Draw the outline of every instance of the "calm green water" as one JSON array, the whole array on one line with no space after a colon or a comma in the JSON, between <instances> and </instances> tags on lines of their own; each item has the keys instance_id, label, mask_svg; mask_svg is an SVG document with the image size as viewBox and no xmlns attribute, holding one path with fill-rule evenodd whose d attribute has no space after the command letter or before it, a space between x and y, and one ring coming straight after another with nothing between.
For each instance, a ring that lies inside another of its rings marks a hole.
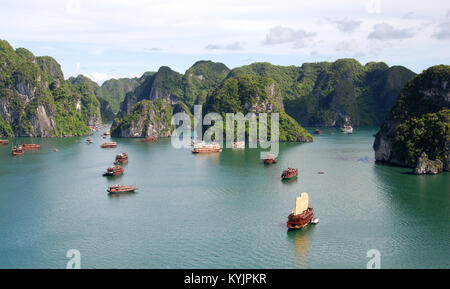
<instances>
[{"instance_id":1,"label":"calm green water","mask_svg":"<svg viewBox=\"0 0 450 289\"><path fill-rule=\"evenodd\" d=\"M415 176L404 174L408 169L374 165L372 146L374 129L359 129L352 135L345 135L331 129L326 129L312 144L281 144L279 165L263 166L257 150L227 151L213 155L193 155L187 150L174 150L168 140L161 140L156 144L145 144L135 140L118 140L118 149L102 149L98 146L104 141L99 134L93 136L94 144L88 145L80 138L34 140L42 145L41 150L13 158L10 154L11 144L24 141L16 138L9 146L0 147L0 268L66 268L66 250L75 249L81 251L81 267L88 268L364 268L369 260L365 255L369 249L378 249L381 253L381 267L386 268L450 268L450 173L437 176ZM321 224L300 231L287 231L285 223L297 196L307 191ZM130 161L125 167L125 175L114 180L100 176L112 163L115 155L123 151L129 153ZM107 186L117 183L137 185L140 189L137 194L112 198L106 194ZM301 171L297 181L286 183L280 181L281 170L288 166L297 166ZM326 175L318 175L317 171L325 171Z\"/></svg>"}]
</instances>

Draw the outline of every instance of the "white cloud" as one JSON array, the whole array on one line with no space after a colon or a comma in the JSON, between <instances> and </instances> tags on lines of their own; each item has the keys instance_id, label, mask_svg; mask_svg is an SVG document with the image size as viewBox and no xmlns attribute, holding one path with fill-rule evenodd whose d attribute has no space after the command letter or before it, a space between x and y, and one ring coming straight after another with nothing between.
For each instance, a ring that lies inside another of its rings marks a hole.
<instances>
[{"instance_id":1,"label":"white cloud","mask_svg":"<svg viewBox=\"0 0 450 289\"><path fill-rule=\"evenodd\" d=\"M362 21L358 21L345 18L341 19L329 19L328 21L335 24L340 31L348 33L354 32L357 28L359 28L362 23Z\"/></svg>"},{"instance_id":2,"label":"white cloud","mask_svg":"<svg viewBox=\"0 0 450 289\"><path fill-rule=\"evenodd\" d=\"M307 32L301 29L297 30L292 29L287 27L277 26L278 27L271 28L264 41L264 45L273 45L287 43L294 43L294 48L302 48L306 46L305 41L314 37L316 34L312 32Z\"/></svg>"},{"instance_id":3,"label":"white cloud","mask_svg":"<svg viewBox=\"0 0 450 289\"><path fill-rule=\"evenodd\" d=\"M437 27L436 31L432 36L437 39L442 40L446 40L450 39L450 10L448 10L445 18L442 22L441 20L439 24Z\"/></svg>"},{"instance_id":4,"label":"white cloud","mask_svg":"<svg viewBox=\"0 0 450 289\"><path fill-rule=\"evenodd\" d=\"M373 26L374 30L368 35L369 40L370 39L385 40L404 39L408 38L412 38L414 35L410 29L395 29L392 25L385 23L378 23L380 24L376 24Z\"/></svg>"},{"instance_id":5,"label":"white cloud","mask_svg":"<svg viewBox=\"0 0 450 289\"><path fill-rule=\"evenodd\" d=\"M133 73L129 75L112 75L105 73L100 72L96 72L91 75L89 74L83 73L81 74L89 78L100 85L107 80L112 79L129 78L133 78L140 77L140 75L135 73Z\"/></svg>"},{"instance_id":6,"label":"white cloud","mask_svg":"<svg viewBox=\"0 0 450 289\"><path fill-rule=\"evenodd\" d=\"M206 47L205 45L205 50L223 50L236 51L240 51L244 50L244 44L240 42L233 42L233 43L225 45L209 44Z\"/></svg>"}]
</instances>

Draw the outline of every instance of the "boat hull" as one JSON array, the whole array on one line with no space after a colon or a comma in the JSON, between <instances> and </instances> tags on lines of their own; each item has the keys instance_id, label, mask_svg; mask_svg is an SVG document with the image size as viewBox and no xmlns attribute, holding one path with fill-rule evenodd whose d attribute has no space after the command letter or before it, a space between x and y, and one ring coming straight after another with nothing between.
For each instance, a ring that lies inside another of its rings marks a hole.
<instances>
[{"instance_id":1,"label":"boat hull","mask_svg":"<svg viewBox=\"0 0 450 289\"><path fill-rule=\"evenodd\" d=\"M297 229L301 229L307 226L313 220L314 216L314 210L313 208L309 208L301 214L299 215L294 215L293 212L290 216L289 214L287 224L288 229L294 230Z\"/></svg>"},{"instance_id":2,"label":"boat hull","mask_svg":"<svg viewBox=\"0 0 450 289\"><path fill-rule=\"evenodd\" d=\"M24 144L23 147L24 150L38 150L40 149L40 145L36 144Z\"/></svg>"},{"instance_id":3,"label":"boat hull","mask_svg":"<svg viewBox=\"0 0 450 289\"><path fill-rule=\"evenodd\" d=\"M264 162L264 164L268 165L270 164L274 164L278 163L278 160L276 159L265 159Z\"/></svg>"}]
</instances>

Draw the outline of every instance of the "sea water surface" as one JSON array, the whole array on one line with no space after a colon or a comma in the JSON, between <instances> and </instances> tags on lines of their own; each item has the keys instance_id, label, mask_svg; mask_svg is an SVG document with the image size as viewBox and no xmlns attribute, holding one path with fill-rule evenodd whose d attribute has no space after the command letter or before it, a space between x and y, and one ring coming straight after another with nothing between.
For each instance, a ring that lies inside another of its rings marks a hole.
<instances>
[{"instance_id":1,"label":"sea water surface","mask_svg":"<svg viewBox=\"0 0 450 289\"><path fill-rule=\"evenodd\" d=\"M195 155L186 149L178 150L173 148L169 139L160 139L157 143L147 144L135 139L118 139L118 149L101 149L100 144L105 141L98 133L93 136L94 144L86 144L84 138L32 139L36 143L41 143L42 149L16 158L10 155L11 145L32 141L28 139L10 139L10 145L0 147L0 268L65 268L68 260L65 253L72 248L81 251L81 268L366 268L368 251L375 248L381 252L381 268L450 268L450 174L446 173L436 176L417 176L406 174L409 169L375 165L372 145L376 128L355 129L354 135L345 135L333 129L324 129L322 136L316 136L313 144L280 144L279 164L265 167L259 157L259 149L236 150L226 149L221 154ZM321 223L301 231L287 231L286 221L295 204L295 198L306 191ZM111 165L117 153L128 152L130 159L123 176L113 179L102 177L102 173ZM117 183L139 186L139 193L112 197L106 193L107 186ZM280 180L281 171L288 166L300 168L299 179L287 183Z\"/></svg>"}]
</instances>

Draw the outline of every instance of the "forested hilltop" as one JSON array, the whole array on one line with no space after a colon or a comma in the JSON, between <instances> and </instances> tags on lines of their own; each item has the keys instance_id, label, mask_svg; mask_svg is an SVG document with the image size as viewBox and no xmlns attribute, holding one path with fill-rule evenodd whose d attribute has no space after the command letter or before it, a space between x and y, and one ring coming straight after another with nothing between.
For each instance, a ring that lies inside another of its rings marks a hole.
<instances>
[{"instance_id":1,"label":"forested hilltop","mask_svg":"<svg viewBox=\"0 0 450 289\"><path fill-rule=\"evenodd\" d=\"M65 79L59 64L52 57L36 57L29 51L23 48L13 49L7 41L0 40L0 136L33 136L40 137L73 136L84 135L90 132L88 125L96 125L101 123L100 103L91 88L83 83L75 85Z\"/></svg>"},{"instance_id":2,"label":"forested hilltop","mask_svg":"<svg viewBox=\"0 0 450 289\"><path fill-rule=\"evenodd\" d=\"M385 163L414 168L415 174L436 174L445 170L450 172L450 65L437 65L426 70L407 83L402 92L399 99L386 119L376 137L374 145L376 161Z\"/></svg>"},{"instance_id":3,"label":"forested hilltop","mask_svg":"<svg viewBox=\"0 0 450 289\"><path fill-rule=\"evenodd\" d=\"M348 121L355 126L365 125L372 126L380 125L398 98L402 88L415 74L402 66L389 66L381 62L371 62L364 65L353 59L341 59L334 62L306 63L301 66L281 66L268 63L255 63L230 70L225 64L208 61L198 61L182 75L163 65L157 72L145 72L141 78L110 79L101 86L82 75L65 80L59 64L52 57L36 57L26 49L20 48L15 50L5 41L1 41L0 52L1 67L0 86L0 135L39 136L43 137L81 135L89 132L88 125L95 125L103 121L113 121L112 134L118 137L168 136L172 127L165 120L175 112L182 111L192 113L195 104L204 105L204 113L211 112L225 113L230 112L279 112L281 117L280 137L284 141L312 141L312 136L301 126L339 126Z\"/></svg>"}]
</instances>

